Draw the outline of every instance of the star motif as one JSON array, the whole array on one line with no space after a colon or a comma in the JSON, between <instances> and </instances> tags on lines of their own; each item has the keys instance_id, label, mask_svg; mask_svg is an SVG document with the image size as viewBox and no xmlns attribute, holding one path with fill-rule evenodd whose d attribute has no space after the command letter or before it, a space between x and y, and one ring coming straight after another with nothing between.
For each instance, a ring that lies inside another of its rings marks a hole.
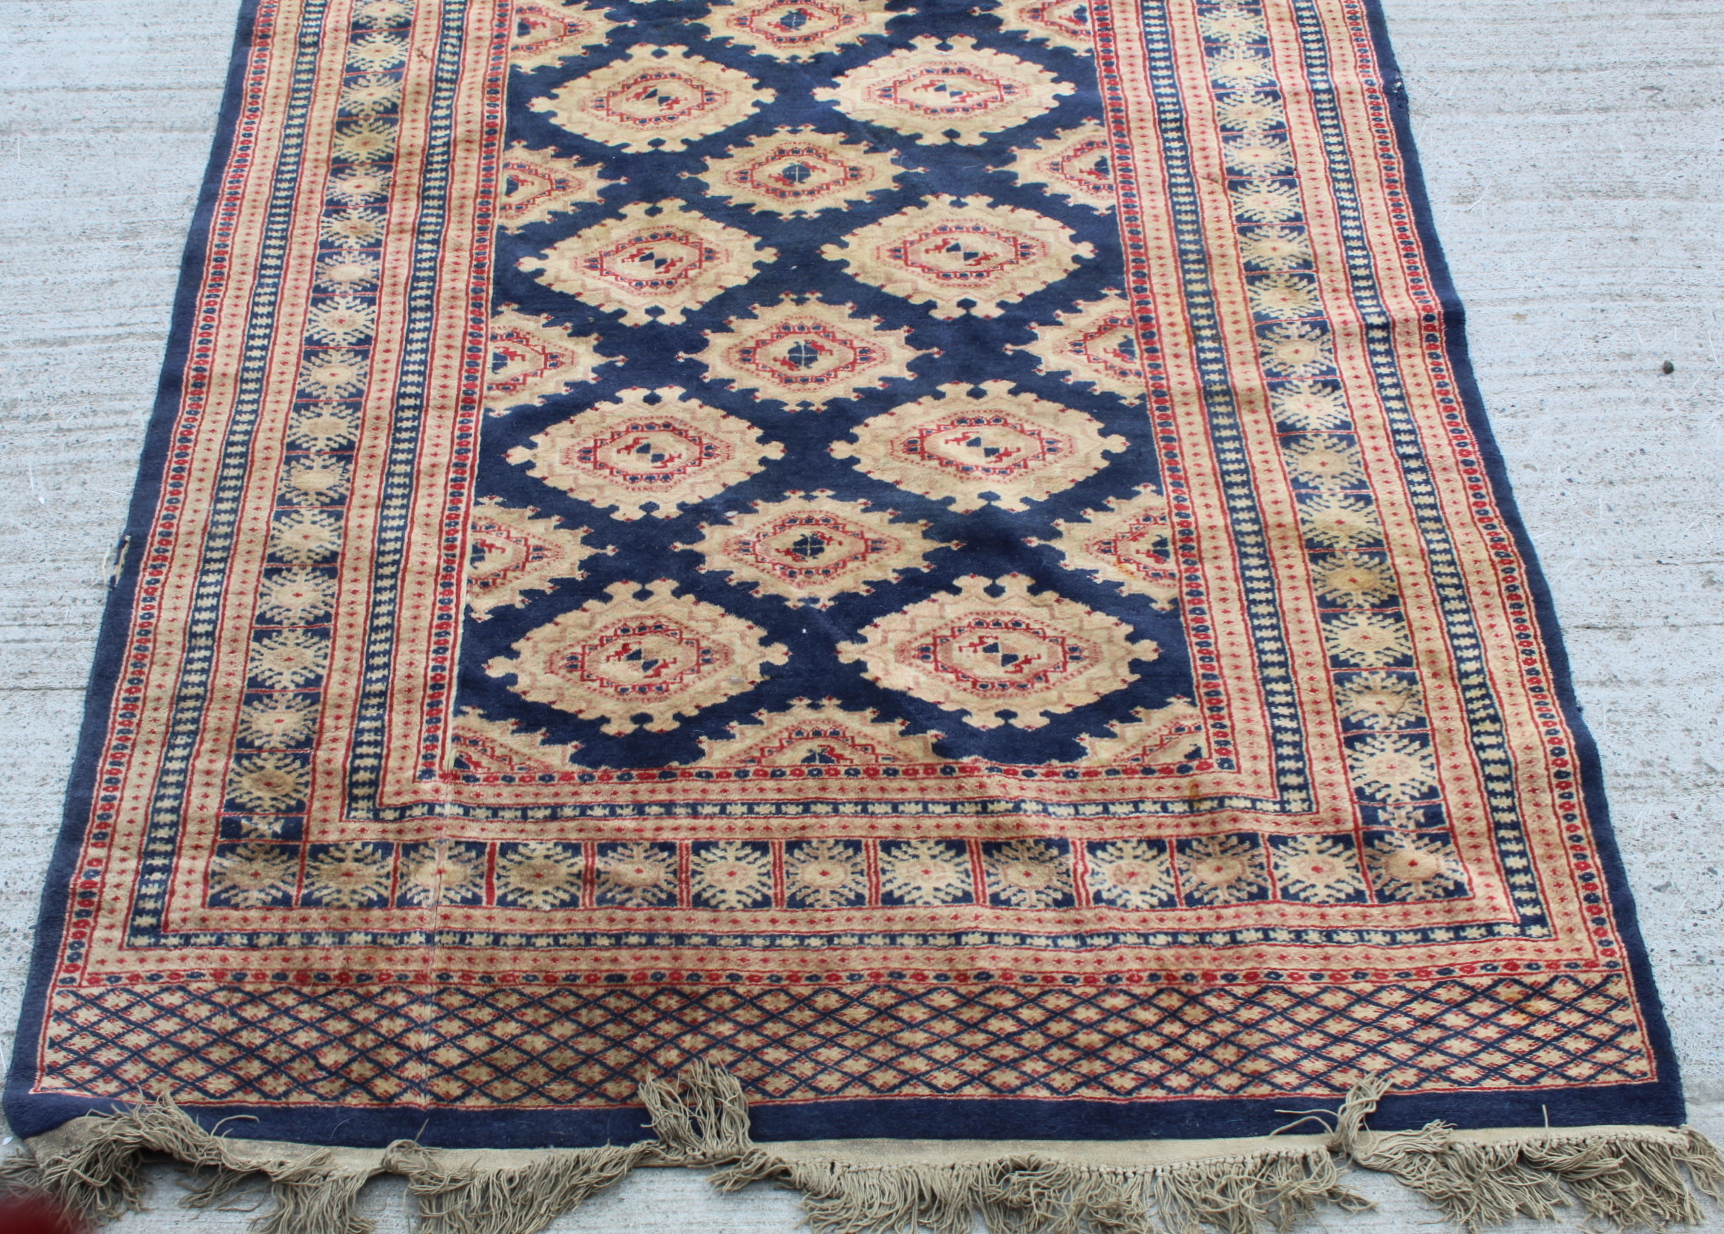
<instances>
[{"instance_id":1,"label":"star motif","mask_svg":"<svg viewBox=\"0 0 1724 1234\"><path fill-rule=\"evenodd\" d=\"M621 218L606 220L552 246L539 256L520 259L519 268L547 286L608 311L622 311L625 324L641 325L657 319L671 325L683 321L686 313L732 287L749 282L757 267L771 263L778 255L750 234L709 219L675 200L652 204L636 202L626 208Z\"/></svg>"},{"instance_id":2,"label":"star motif","mask_svg":"<svg viewBox=\"0 0 1724 1234\"><path fill-rule=\"evenodd\" d=\"M648 514L668 519L680 514L679 505L702 501L757 473L767 460L782 458L785 446L775 441L762 444L759 431L749 423L694 400L676 387L652 391L634 387L533 437L533 447L516 446L505 457L510 463L528 466L530 475L596 507L607 508L613 518L631 522Z\"/></svg>"},{"instance_id":3,"label":"star motif","mask_svg":"<svg viewBox=\"0 0 1724 1234\"><path fill-rule=\"evenodd\" d=\"M856 458L856 466L868 475L937 501L951 497L953 509L967 514L990 504L1018 513L1106 467L1104 455L1122 451L1128 443L1122 437L1101 434L1101 423L1084 413L1024 393L1012 394L1008 380L985 383L977 396L966 383L945 384L937 394L868 419L853 430L857 445L835 442L829 449L837 459Z\"/></svg>"},{"instance_id":4,"label":"star motif","mask_svg":"<svg viewBox=\"0 0 1724 1234\"><path fill-rule=\"evenodd\" d=\"M769 135L756 136L709 160L701 174L712 195L729 199L735 205L790 215L814 214L870 201L877 192L893 189L900 170L891 153L833 135L818 133L805 126L779 129Z\"/></svg>"},{"instance_id":5,"label":"star motif","mask_svg":"<svg viewBox=\"0 0 1724 1234\"><path fill-rule=\"evenodd\" d=\"M955 581L958 596L942 593L876 620L851 644L840 644L839 658L862 663L864 675L884 688L899 691L963 715L971 726L988 730L1006 724L1025 729L1044 727L1052 716L1075 710L1126 686L1139 678L1128 662L1157 658L1160 649L1148 639L1132 643L1130 626L1050 592L1030 593L1028 578L1014 574L997 580L971 574ZM988 595L988 587L1004 589L999 597Z\"/></svg>"},{"instance_id":6,"label":"star motif","mask_svg":"<svg viewBox=\"0 0 1724 1234\"><path fill-rule=\"evenodd\" d=\"M827 608L840 593L870 594L867 582L896 582L902 572L922 569L926 553L943 545L924 536L927 522L894 521L895 511L867 511L864 502L838 500L825 491L809 495L792 491L780 502L757 502L751 512L730 515L727 522L701 525L702 539L675 547L702 553L702 570L728 573L734 583L753 584L754 595L775 594L796 605Z\"/></svg>"},{"instance_id":7,"label":"star motif","mask_svg":"<svg viewBox=\"0 0 1724 1234\"><path fill-rule=\"evenodd\" d=\"M716 606L691 597L676 597L674 580L662 579L643 585L625 581L612 584L606 594L535 629L511 646L515 657L496 656L485 667L490 676L516 678L508 688L523 697L590 720L605 720L604 731L620 736L642 728L656 732L669 731L699 711L753 688L765 677L765 666L786 664L789 654L779 643L762 644L767 631Z\"/></svg>"},{"instance_id":8,"label":"star motif","mask_svg":"<svg viewBox=\"0 0 1724 1234\"><path fill-rule=\"evenodd\" d=\"M1094 257L1094 247L1057 221L1022 208L968 202L945 195L934 195L922 203L864 227L823 249L823 257L848 264L852 276L914 303L926 303L935 316L951 320L968 312L981 317L999 316L1005 307L1069 275L1080 259Z\"/></svg>"},{"instance_id":9,"label":"star motif","mask_svg":"<svg viewBox=\"0 0 1724 1234\"><path fill-rule=\"evenodd\" d=\"M833 306L788 294L780 304L756 308L754 318L729 318L723 331L707 331L708 345L692 356L707 365L709 379L803 408L822 408L833 399L852 398L864 390L885 388L888 379L912 380L907 363L916 357L937 353L907 345L908 328L884 329L879 318L857 318L853 304Z\"/></svg>"},{"instance_id":10,"label":"star motif","mask_svg":"<svg viewBox=\"0 0 1724 1234\"><path fill-rule=\"evenodd\" d=\"M1075 88L1034 63L1003 53L976 47L974 38L958 35L944 42L932 35L912 39L913 44L844 73L830 87L814 90L815 99L834 103L846 116L896 130L924 144L983 144L989 135L1021 125L1058 105L1059 97L1073 92Z\"/></svg>"},{"instance_id":11,"label":"star motif","mask_svg":"<svg viewBox=\"0 0 1724 1234\"><path fill-rule=\"evenodd\" d=\"M531 110L547 112L555 123L575 134L637 153L660 149L673 152L748 118L756 108L772 103L777 94L744 73L703 58L680 46L662 48L642 43L631 48L623 58L564 84L547 96L530 101Z\"/></svg>"}]
</instances>

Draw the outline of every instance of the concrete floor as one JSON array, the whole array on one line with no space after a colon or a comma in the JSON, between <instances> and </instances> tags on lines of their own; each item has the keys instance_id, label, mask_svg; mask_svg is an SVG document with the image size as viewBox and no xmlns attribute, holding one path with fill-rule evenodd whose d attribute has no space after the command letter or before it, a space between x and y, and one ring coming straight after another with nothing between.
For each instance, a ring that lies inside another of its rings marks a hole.
<instances>
[{"instance_id":1,"label":"concrete floor","mask_svg":"<svg viewBox=\"0 0 1724 1234\"><path fill-rule=\"evenodd\" d=\"M1473 356L1527 523L1549 574L1588 719L1601 748L1618 831L1684 1068L1695 1122L1724 1143L1724 845L1724 647L1724 500L1724 324L1717 287L1723 264L1724 3L1719 0L1386 0L1440 232L1470 317ZM55 832L103 595L103 563L121 523L166 332L181 246L214 123L236 0L0 0L0 492L0 732L16 745L0 849L0 1029L9 1048L39 884ZM799 1225L796 1199L761 1187L718 1198L696 1177L651 1170L557 1224L559 1232L778 1234ZM1328 1228L1384 1234L1436 1221L1419 1200L1364 1176L1384 1208L1360 1219L1326 1218ZM162 1181L152 1211L121 1222L119 1234L154 1234L191 1220L209 1234L243 1229L241 1212L180 1213ZM392 1187L376 1188L385 1232L405 1229Z\"/></svg>"}]
</instances>

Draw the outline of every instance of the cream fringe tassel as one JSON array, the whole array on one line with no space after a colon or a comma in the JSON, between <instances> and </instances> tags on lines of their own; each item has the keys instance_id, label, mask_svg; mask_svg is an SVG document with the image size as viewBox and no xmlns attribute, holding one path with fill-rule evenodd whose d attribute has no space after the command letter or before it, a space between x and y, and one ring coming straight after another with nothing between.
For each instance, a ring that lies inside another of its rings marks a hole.
<instances>
[{"instance_id":1,"label":"cream fringe tassel","mask_svg":"<svg viewBox=\"0 0 1724 1234\"><path fill-rule=\"evenodd\" d=\"M1353 1212L1372 1205L1342 1185L1343 1164L1388 1173L1434 1202L1456 1226L1472 1231L1522 1214L1547 1219L1569 1203L1605 1224L1623 1230L1703 1220L1691 1187L1724 1201L1724 1158L1699 1132L1646 1127L1464 1132L1435 1121L1416 1131L1372 1133L1364 1124L1388 1085L1371 1079L1352 1090L1336 1113L1332 1134L1218 1141L1106 1143L939 1141L832 1141L758 1145L749 1138L747 1105L738 1081L718 1068L696 1062L676 1082L648 1079L639 1088L657 1138L636 1144L576 1150L438 1150L401 1140L383 1150L334 1149L232 1138L203 1130L167 1097L113 1115L83 1117L29 1142L27 1152L0 1162L0 1190L50 1194L94 1221L110 1219L141 1204L146 1158L166 1157L202 1172L185 1203L207 1207L255 1179L267 1183L276 1206L252 1223L257 1234L370 1234L372 1223L358 1214L359 1190L380 1173L405 1175L423 1234L532 1234L641 1165L714 1168L713 1184L729 1191L763 1179L803 1192L811 1225L821 1234L971 1234L978 1216L993 1234L1250 1234L1268 1225L1284 1231L1325 1203Z\"/></svg>"}]
</instances>

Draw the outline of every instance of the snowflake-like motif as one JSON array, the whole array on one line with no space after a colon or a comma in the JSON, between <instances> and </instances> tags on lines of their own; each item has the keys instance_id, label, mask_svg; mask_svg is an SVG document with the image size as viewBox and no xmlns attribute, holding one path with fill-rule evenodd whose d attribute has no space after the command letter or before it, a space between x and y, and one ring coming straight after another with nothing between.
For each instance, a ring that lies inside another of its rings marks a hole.
<instances>
[{"instance_id":1,"label":"snowflake-like motif","mask_svg":"<svg viewBox=\"0 0 1724 1234\"><path fill-rule=\"evenodd\" d=\"M1414 737L1381 733L1370 735L1347 750L1347 762L1355 788L1373 800L1394 803L1406 803L1428 796L1440 783L1433 751L1430 746Z\"/></svg>"},{"instance_id":2,"label":"snowflake-like motif","mask_svg":"<svg viewBox=\"0 0 1724 1234\"><path fill-rule=\"evenodd\" d=\"M1364 896L1365 883L1357 852L1350 837L1328 836L1295 836L1281 838L1271 849L1277 884L1283 898L1302 902L1331 903L1355 900Z\"/></svg>"},{"instance_id":3,"label":"snowflake-like motif","mask_svg":"<svg viewBox=\"0 0 1724 1234\"><path fill-rule=\"evenodd\" d=\"M816 839L786 844L785 879L789 902L792 907L825 909L861 904L866 896L866 870L860 847L855 841Z\"/></svg>"},{"instance_id":4,"label":"snowflake-like motif","mask_svg":"<svg viewBox=\"0 0 1724 1234\"><path fill-rule=\"evenodd\" d=\"M969 859L962 842L936 839L881 842L879 859L882 891L888 903L916 906L933 906L972 901L974 893Z\"/></svg>"},{"instance_id":5,"label":"snowflake-like motif","mask_svg":"<svg viewBox=\"0 0 1724 1234\"><path fill-rule=\"evenodd\" d=\"M770 850L766 844L737 841L718 841L693 846L690 859L690 880L694 904L698 907L734 910L770 907L772 882Z\"/></svg>"},{"instance_id":6,"label":"snowflake-like motif","mask_svg":"<svg viewBox=\"0 0 1724 1234\"><path fill-rule=\"evenodd\" d=\"M655 843L635 842L601 845L598 861L597 898L599 904L633 908L662 906L676 903L675 846Z\"/></svg>"},{"instance_id":7,"label":"snowflake-like motif","mask_svg":"<svg viewBox=\"0 0 1724 1234\"><path fill-rule=\"evenodd\" d=\"M499 847L495 878L499 905L544 911L578 906L583 869L579 846L549 842L521 842Z\"/></svg>"},{"instance_id":8,"label":"snowflake-like motif","mask_svg":"<svg viewBox=\"0 0 1724 1234\"><path fill-rule=\"evenodd\" d=\"M1175 903L1172 863L1163 842L1148 840L1114 840L1088 845L1089 883L1095 902L1117 908L1140 911L1172 907Z\"/></svg>"},{"instance_id":9,"label":"snowflake-like motif","mask_svg":"<svg viewBox=\"0 0 1724 1234\"><path fill-rule=\"evenodd\" d=\"M1261 846L1254 837L1228 834L1190 839L1178 845L1178 871L1185 899L1189 904L1211 906L1244 902L1265 897L1268 888L1267 873Z\"/></svg>"},{"instance_id":10,"label":"snowflake-like motif","mask_svg":"<svg viewBox=\"0 0 1724 1234\"><path fill-rule=\"evenodd\" d=\"M1072 894L1070 865L1066 856L1054 842L1036 839L1019 839L985 847L984 865L990 901L998 905L1032 910L1058 907L1070 902Z\"/></svg>"}]
</instances>

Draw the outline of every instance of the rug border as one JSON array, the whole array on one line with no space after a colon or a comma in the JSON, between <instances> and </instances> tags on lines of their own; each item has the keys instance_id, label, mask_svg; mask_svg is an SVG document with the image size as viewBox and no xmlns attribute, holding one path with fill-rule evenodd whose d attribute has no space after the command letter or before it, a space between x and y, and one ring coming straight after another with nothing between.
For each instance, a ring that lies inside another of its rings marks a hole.
<instances>
[{"instance_id":1,"label":"rug border","mask_svg":"<svg viewBox=\"0 0 1724 1234\"><path fill-rule=\"evenodd\" d=\"M1372 1123L1381 1130L1417 1127L1437 1118L1464 1128L1568 1127L1620 1124L1625 1101L1633 1106L1637 1124L1664 1116L1673 1127L1686 1117L1678 1064L1606 802L1599 754L1574 693L1570 665L1547 581L1525 527L1469 359L1464 312L1437 234L1410 120L1410 108L1380 0L1361 0L1404 168L1405 186L1434 292L1442 308L1446 353L1503 522L1519 554L1560 709L1572 733L1588 819L1659 1079L1653 1083L1553 1091L1473 1090L1384 1097ZM259 0L242 0L212 147L182 258L163 365L112 582L96 645L77 751L70 770L64 817L44 885L34 946L4 1098L6 1119L20 1137L36 1136L82 1115L117 1110L126 1102L31 1092L36 1041L59 950L70 900L53 892L69 882L81 851L142 559L138 549L152 524L180 394L215 205L234 137ZM1286 1120L1273 1098L1206 1098L1125 1103L1041 1100L888 1098L757 1106L752 1112L754 1138L762 1142L878 1138L884 1123L914 1131L903 1139L1062 1140L1066 1141L1181 1140L1260 1136ZM299 1104L294 1106L221 1106L221 1116L253 1118L246 1130L257 1138L363 1148L403 1138L499 1148L573 1147L637 1141L650 1135L642 1108L512 1111ZM369 1134L341 1133L339 1116L363 1110Z\"/></svg>"}]
</instances>

